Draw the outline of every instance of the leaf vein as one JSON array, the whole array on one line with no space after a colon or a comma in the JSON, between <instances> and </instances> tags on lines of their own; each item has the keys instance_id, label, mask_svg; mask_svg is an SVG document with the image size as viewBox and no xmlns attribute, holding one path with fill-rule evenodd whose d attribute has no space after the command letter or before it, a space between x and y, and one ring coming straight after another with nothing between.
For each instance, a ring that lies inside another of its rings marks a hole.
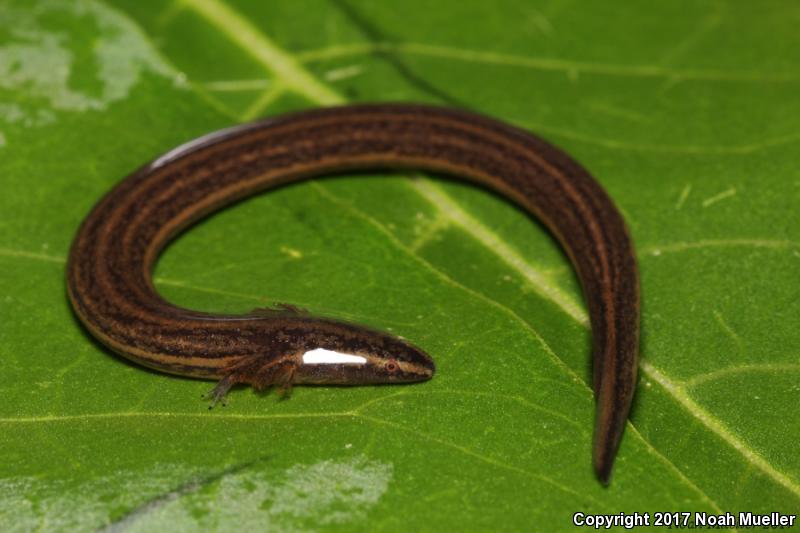
<instances>
[{"instance_id":1,"label":"leaf vein","mask_svg":"<svg viewBox=\"0 0 800 533\"><path fill-rule=\"evenodd\" d=\"M762 455L757 452L736 435L720 420L698 404L687 392L683 387L669 379L662 371L647 361L642 361L639 366L648 376L660 385L685 409L706 427L743 456L749 462L778 484L792 492L795 496L800 497L800 485L786 474L779 471L764 459Z\"/></svg>"},{"instance_id":2,"label":"leaf vein","mask_svg":"<svg viewBox=\"0 0 800 533\"><path fill-rule=\"evenodd\" d=\"M633 65L592 63L554 58L523 56L497 52L455 48L446 46L409 42L396 43L379 41L343 44L315 50L310 50L296 54L299 61L305 63L356 55L373 55L377 53L393 52L467 62L526 68L543 71L556 71L568 74L581 73L621 77L644 78L662 78L697 81L732 82L764 84L765 83L792 83L800 81L800 76L793 73L728 72L720 70L687 69L683 70L657 65Z\"/></svg>"},{"instance_id":3,"label":"leaf vein","mask_svg":"<svg viewBox=\"0 0 800 533\"><path fill-rule=\"evenodd\" d=\"M800 363L757 363L755 364L750 364L730 366L710 372L696 375L684 382L685 388L692 388L707 382L725 378L725 377L742 373L774 373L779 374L787 372L800 372Z\"/></svg>"}]
</instances>

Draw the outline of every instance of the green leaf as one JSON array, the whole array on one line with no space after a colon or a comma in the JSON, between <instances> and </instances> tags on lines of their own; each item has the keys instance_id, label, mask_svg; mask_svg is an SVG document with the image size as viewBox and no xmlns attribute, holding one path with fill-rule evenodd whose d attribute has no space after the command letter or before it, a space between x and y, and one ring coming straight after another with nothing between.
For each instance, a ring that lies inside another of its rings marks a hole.
<instances>
[{"instance_id":1,"label":"green leaf","mask_svg":"<svg viewBox=\"0 0 800 533\"><path fill-rule=\"evenodd\" d=\"M572 529L572 514L673 511L796 513L800 505L800 327L800 216L800 169L797 164L800 75L796 67L798 3L790 2L494 2L273 1L7 0L0 7L0 323L0 453L0 530L130 528L323 530ZM418 176L343 177L291 186L249 200L203 221L169 248L157 267L157 288L178 305L211 311L242 312L280 301L400 333L433 354L439 371L429 383L397 387L297 388L289 401L244 389L233 391L229 407L209 412L200 397L213 384L152 373L112 355L83 331L71 312L64 291L64 259L80 221L107 190L135 168L184 141L220 127L300 108L374 100L423 101L468 107L538 132L572 153L601 181L625 214L635 239L643 278L643 339L640 389L610 487L599 486L590 466L593 402L588 382L590 340L582 297L568 261L543 229L505 201L474 187Z\"/></svg>"}]
</instances>

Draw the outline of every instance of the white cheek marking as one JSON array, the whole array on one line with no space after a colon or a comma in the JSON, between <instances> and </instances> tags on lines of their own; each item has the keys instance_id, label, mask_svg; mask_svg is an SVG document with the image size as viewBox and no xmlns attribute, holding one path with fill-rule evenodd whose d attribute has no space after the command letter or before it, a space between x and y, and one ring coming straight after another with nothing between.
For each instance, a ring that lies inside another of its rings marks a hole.
<instances>
[{"instance_id":1,"label":"white cheek marking","mask_svg":"<svg viewBox=\"0 0 800 533\"><path fill-rule=\"evenodd\" d=\"M366 364L367 360L365 357L342 353L320 348L319 348L306 352L303 356L303 364Z\"/></svg>"}]
</instances>

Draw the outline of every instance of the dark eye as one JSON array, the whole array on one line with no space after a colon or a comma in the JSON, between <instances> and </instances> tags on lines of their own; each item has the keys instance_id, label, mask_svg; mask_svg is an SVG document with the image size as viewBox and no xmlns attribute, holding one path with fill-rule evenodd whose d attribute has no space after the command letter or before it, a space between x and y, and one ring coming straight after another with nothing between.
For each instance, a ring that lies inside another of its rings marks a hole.
<instances>
[{"instance_id":1,"label":"dark eye","mask_svg":"<svg viewBox=\"0 0 800 533\"><path fill-rule=\"evenodd\" d=\"M385 368L389 373L393 373L397 371L399 367L396 361L394 360L390 360L385 364Z\"/></svg>"}]
</instances>

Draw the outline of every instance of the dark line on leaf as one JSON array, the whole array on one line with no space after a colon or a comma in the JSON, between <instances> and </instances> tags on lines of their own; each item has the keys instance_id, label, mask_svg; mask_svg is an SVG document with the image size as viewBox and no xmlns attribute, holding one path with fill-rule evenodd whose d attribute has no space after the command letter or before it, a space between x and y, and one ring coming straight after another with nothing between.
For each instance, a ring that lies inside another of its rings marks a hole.
<instances>
[{"instance_id":1,"label":"dark line on leaf","mask_svg":"<svg viewBox=\"0 0 800 533\"><path fill-rule=\"evenodd\" d=\"M114 521L98 529L97 533L118 533L126 530L141 518L184 496L195 493L207 486L228 476L237 474L262 461L266 458L262 457L254 460L232 466L224 469L219 472L202 477L195 477L183 483L174 489L166 493L157 496L132 509Z\"/></svg>"},{"instance_id":2,"label":"dark line on leaf","mask_svg":"<svg viewBox=\"0 0 800 533\"><path fill-rule=\"evenodd\" d=\"M329 0L354 26L364 34L371 43L376 45L373 55L383 59L388 63L411 85L447 104L469 110L469 106L454 96L439 88L416 73L392 51L377 46L381 43L393 43L397 45L397 41L389 37L345 0Z\"/></svg>"}]
</instances>

